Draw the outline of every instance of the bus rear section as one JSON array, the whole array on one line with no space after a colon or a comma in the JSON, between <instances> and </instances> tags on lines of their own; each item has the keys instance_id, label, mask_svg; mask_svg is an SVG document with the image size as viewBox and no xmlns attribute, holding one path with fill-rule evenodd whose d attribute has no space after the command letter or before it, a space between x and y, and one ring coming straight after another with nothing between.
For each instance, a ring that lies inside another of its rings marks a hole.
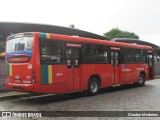
<instances>
[{"instance_id":1,"label":"bus rear section","mask_svg":"<svg viewBox=\"0 0 160 120\"><path fill-rule=\"evenodd\" d=\"M6 43L6 77L5 75L6 82L6 86L8 89L20 91L29 91L33 89L35 81L35 72L33 69L33 57L32 52L33 54L33 48L34 34L32 33L29 33L25 34L19 34L12 36L8 37Z\"/></svg>"}]
</instances>

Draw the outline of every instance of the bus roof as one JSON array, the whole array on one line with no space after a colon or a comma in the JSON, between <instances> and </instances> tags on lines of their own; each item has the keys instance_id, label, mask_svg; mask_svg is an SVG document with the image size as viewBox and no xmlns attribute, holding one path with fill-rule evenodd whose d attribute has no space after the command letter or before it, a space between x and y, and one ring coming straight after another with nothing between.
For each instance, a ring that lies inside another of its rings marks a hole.
<instances>
[{"instance_id":1,"label":"bus roof","mask_svg":"<svg viewBox=\"0 0 160 120\"><path fill-rule=\"evenodd\" d=\"M11 36L7 37L9 39L13 37L21 35L19 36L22 36L24 34L24 36L26 35L28 36L29 34L33 35L34 33L38 33L40 37L41 38L45 38L47 39L48 34L50 37L48 38L53 39L63 40L75 42L92 43L99 44L104 44L112 46L121 47L126 47L137 48L148 49L152 50L153 48L150 46L143 45L133 44L126 43L120 42L111 41L107 40L103 40L90 38L86 38L77 36L71 36L58 34L50 33L34 32L24 32L26 33L22 33L15 34Z\"/></svg>"},{"instance_id":2,"label":"bus roof","mask_svg":"<svg viewBox=\"0 0 160 120\"><path fill-rule=\"evenodd\" d=\"M153 47L144 45L132 44L120 42L111 41L107 40L103 40L97 39L87 38L75 36L71 36L56 34L51 34L49 33L51 37L52 38L62 40L64 40L76 42L93 43L98 44L104 44L112 46L122 47L126 47L137 48L148 49L152 50L152 48ZM41 34L48 34L46 33L38 33Z\"/></svg>"}]
</instances>

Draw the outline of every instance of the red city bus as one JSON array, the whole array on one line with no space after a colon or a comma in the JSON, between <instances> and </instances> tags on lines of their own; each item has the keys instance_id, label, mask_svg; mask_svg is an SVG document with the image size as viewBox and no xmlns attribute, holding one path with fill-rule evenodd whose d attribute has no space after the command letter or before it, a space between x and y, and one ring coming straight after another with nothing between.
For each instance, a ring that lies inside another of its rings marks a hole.
<instances>
[{"instance_id":1,"label":"red city bus","mask_svg":"<svg viewBox=\"0 0 160 120\"><path fill-rule=\"evenodd\" d=\"M101 88L112 86L117 86L125 84L133 84L139 86L143 86L146 80L154 79L154 72L153 51L152 47L141 45L130 44L111 41L104 40L100 40L88 38L55 34L34 32L35 33L23 33L12 35L7 38L6 47L6 87L11 90L31 92L40 93L64 93L76 91L88 91L90 95L96 95L99 91L100 87Z\"/></svg>"}]
</instances>

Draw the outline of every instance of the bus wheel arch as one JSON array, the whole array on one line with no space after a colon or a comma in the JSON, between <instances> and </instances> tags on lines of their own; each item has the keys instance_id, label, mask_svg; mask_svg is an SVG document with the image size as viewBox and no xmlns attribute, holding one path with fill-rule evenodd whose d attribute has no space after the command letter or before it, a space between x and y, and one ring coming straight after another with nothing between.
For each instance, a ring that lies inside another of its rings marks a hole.
<instances>
[{"instance_id":1,"label":"bus wheel arch","mask_svg":"<svg viewBox=\"0 0 160 120\"><path fill-rule=\"evenodd\" d=\"M96 75L93 75L89 78L88 83L88 90L87 90L89 95L93 95L91 96L98 94L99 92L99 90L101 86L101 79L99 75L95 74Z\"/></svg>"}]
</instances>

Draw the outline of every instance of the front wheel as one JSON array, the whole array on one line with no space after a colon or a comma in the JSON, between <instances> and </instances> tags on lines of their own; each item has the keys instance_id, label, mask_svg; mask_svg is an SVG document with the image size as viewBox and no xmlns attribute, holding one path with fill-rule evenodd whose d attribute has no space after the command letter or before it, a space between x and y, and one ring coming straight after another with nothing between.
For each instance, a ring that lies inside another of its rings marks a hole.
<instances>
[{"instance_id":1,"label":"front wheel","mask_svg":"<svg viewBox=\"0 0 160 120\"><path fill-rule=\"evenodd\" d=\"M99 80L95 77L92 77L89 81L88 87L88 91L89 95L95 95L99 93L100 84Z\"/></svg>"},{"instance_id":2,"label":"front wheel","mask_svg":"<svg viewBox=\"0 0 160 120\"><path fill-rule=\"evenodd\" d=\"M137 82L137 86L144 86L146 77L144 76L146 75L140 74L138 84Z\"/></svg>"}]
</instances>

